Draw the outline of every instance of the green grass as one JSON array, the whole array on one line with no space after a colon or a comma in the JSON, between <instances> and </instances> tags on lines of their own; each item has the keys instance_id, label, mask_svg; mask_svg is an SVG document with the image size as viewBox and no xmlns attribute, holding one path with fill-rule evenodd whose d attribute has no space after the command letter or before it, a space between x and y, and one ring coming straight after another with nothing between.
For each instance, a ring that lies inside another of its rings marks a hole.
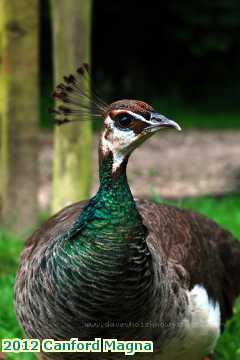
<instances>
[{"instance_id":1,"label":"green grass","mask_svg":"<svg viewBox=\"0 0 240 360\"><path fill-rule=\"evenodd\" d=\"M0 339L7 338L13 338L17 337L22 338L23 336L22 332L16 320L15 315L13 308L13 287L16 269L17 269L18 261L23 242L19 239L11 235L5 231L0 231L0 287L1 291L0 302ZM37 359L31 354L19 354L9 353L7 357L8 360L30 360Z\"/></svg>"},{"instance_id":2,"label":"green grass","mask_svg":"<svg viewBox=\"0 0 240 360\"><path fill-rule=\"evenodd\" d=\"M13 308L12 299L12 291L17 264L22 244L20 240L4 231L0 231L0 287L1 291L0 302L0 339L5 338L24 337L16 321ZM235 236L240 240L240 195L219 198L205 197L187 199L175 202L174 205L188 208L196 210L215 220L224 227L232 231ZM233 318L227 323L226 330L220 338L216 349L215 360L240 360L240 301L235 305L235 313ZM10 353L7 358L9 360L34 360L33 354L18 354ZM156 202L162 202L161 198L154 193L152 196Z\"/></svg>"}]
</instances>

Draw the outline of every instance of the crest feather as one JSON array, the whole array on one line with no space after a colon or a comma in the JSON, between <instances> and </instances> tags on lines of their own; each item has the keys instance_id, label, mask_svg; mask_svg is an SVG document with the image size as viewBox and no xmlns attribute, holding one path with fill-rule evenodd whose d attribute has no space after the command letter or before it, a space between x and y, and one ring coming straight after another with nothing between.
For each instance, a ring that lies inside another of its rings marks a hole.
<instances>
[{"instance_id":1,"label":"crest feather","mask_svg":"<svg viewBox=\"0 0 240 360\"><path fill-rule=\"evenodd\" d=\"M48 111L54 114L54 124L60 125L71 122L76 122L84 120L88 120L92 117L102 117L108 106L103 100L101 100L94 90L90 90L91 82L90 71L89 64L84 63L77 69L76 74L72 74L63 77L63 82L57 85L52 95L56 102L55 108Z\"/></svg>"}]
</instances>

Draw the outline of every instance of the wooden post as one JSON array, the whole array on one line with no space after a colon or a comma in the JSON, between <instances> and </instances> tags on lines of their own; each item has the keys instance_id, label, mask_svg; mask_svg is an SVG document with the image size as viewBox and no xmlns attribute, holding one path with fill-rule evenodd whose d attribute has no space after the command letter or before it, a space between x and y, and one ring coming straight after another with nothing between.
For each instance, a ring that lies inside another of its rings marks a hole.
<instances>
[{"instance_id":1,"label":"wooden post","mask_svg":"<svg viewBox=\"0 0 240 360\"><path fill-rule=\"evenodd\" d=\"M91 126L91 121L78 122L78 123L55 128L54 139L54 158L53 181L53 213L67 205L87 197L89 194L91 183L91 147L92 143ZM75 72L77 67L83 62L90 62L90 45L91 23L91 0L52 0L53 37L54 47L54 64L55 84L61 83L63 75L67 75ZM91 84L86 84L87 88Z\"/></svg>"},{"instance_id":2,"label":"wooden post","mask_svg":"<svg viewBox=\"0 0 240 360\"><path fill-rule=\"evenodd\" d=\"M38 0L1 0L1 7L1 64L0 106L1 118L1 157L1 193L2 200L1 209L1 216L3 224L14 230L25 230L36 223L37 214L38 166L37 158L38 154L37 138L38 132L38 61L39 53L38 24Z\"/></svg>"}]
</instances>

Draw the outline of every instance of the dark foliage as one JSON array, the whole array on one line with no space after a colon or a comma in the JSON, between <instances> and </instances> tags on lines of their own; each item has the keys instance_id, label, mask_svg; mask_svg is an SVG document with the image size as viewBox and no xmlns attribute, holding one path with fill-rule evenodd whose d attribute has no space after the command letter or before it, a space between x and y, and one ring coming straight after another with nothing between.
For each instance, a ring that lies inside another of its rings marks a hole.
<instances>
[{"instance_id":1,"label":"dark foliage","mask_svg":"<svg viewBox=\"0 0 240 360\"><path fill-rule=\"evenodd\" d=\"M93 61L100 81L106 82L106 78L112 85L117 97L123 90L127 93L136 95L136 90L140 88L141 92L149 95L151 91L160 96L177 95L182 94L193 99L206 97L206 95L227 96L229 101L236 100L236 89L240 73L238 64L239 58L240 3L235 0L221 0L210 2L205 0L193 1L185 0L181 3L176 0L168 2L164 1L149 1L145 3L124 0L117 2L106 0L103 7L101 2L94 1L93 24ZM149 84L147 90L145 84Z\"/></svg>"},{"instance_id":2,"label":"dark foliage","mask_svg":"<svg viewBox=\"0 0 240 360\"><path fill-rule=\"evenodd\" d=\"M174 0L169 2L152 0L144 3L134 0L130 1L124 0L117 2L109 0L105 0L104 4L100 1L94 1L93 12L92 45L92 62L93 76L100 93L107 102L120 97L143 97L146 101L154 99L175 99L173 103L186 102L194 105L203 104L205 110L209 109L219 113L229 111L235 112L239 110L239 91L240 69L238 65L240 56L239 36L240 26L240 2L236 0L217 0L210 2L205 0L193 1L185 0L181 2ZM49 0L42 0L41 40L41 65L43 76L41 83L43 91L42 103L42 109L52 106L45 94L50 94L52 79L52 54L50 11ZM48 121L49 115L45 112L42 117Z\"/></svg>"}]
</instances>

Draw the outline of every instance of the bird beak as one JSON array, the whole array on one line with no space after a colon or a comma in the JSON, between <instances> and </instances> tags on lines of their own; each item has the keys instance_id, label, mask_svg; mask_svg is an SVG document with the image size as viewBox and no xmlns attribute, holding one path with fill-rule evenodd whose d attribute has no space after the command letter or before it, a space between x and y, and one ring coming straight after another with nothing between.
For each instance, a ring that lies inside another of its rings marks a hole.
<instances>
[{"instance_id":1,"label":"bird beak","mask_svg":"<svg viewBox=\"0 0 240 360\"><path fill-rule=\"evenodd\" d=\"M179 131L181 131L181 126L180 128L179 124L172 120L171 120L164 116L158 113L152 112L151 113L150 120L148 121L149 125L145 130L149 133L149 132L153 132L166 128L173 128Z\"/></svg>"}]
</instances>

